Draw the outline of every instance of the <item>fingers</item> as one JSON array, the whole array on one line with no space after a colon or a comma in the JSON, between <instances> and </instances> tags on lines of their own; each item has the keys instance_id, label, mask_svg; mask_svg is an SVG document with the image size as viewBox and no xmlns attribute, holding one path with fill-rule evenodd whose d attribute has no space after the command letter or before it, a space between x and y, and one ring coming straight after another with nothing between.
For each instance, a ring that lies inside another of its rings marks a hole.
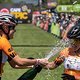
<instances>
[{"instance_id":1,"label":"fingers","mask_svg":"<svg viewBox=\"0 0 80 80\"><path fill-rule=\"evenodd\" d=\"M53 70L55 67L54 62L49 62L45 67L44 65L44 69L48 69Z\"/></svg>"},{"instance_id":2,"label":"fingers","mask_svg":"<svg viewBox=\"0 0 80 80\"><path fill-rule=\"evenodd\" d=\"M44 58L45 59L37 59L39 65L41 65L43 67L47 65L49 63L48 60Z\"/></svg>"}]
</instances>

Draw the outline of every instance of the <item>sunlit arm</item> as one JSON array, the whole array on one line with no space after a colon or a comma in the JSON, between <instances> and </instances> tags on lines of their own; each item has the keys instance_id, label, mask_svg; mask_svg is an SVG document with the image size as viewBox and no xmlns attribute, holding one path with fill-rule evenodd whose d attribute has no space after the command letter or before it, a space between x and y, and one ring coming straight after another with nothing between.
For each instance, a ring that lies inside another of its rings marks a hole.
<instances>
[{"instance_id":1,"label":"sunlit arm","mask_svg":"<svg viewBox=\"0 0 80 80\"><path fill-rule=\"evenodd\" d=\"M21 58L17 55L15 57L10 60L8 60L9 63L12 68L21 69L30 68L34 67L32 66L34 65L37 63L37 59L33 59Z\"/></svg>"},{"instance_id":2,"label":"sunlit arm","mask_svg":"<svg viewBox=\"0 0 80 80\"><path fill-rule=\"evenodd\" d=\"M14 61L10 61L9 63L11 67L17 69L22 69L31 68L35 65L27 66L21 66L17 65Z\"/></svg>"},{"instance_id":3,"label":"sunlit arm","mask_svg":"<svg viewBox=\"0 0 80 80\"><path fill-rule=\"evenodd\" d=\"M48 63L44 68L47 69L54 69L63 63L64 59L64 57L62 56L57 57L54 61Z\"/></svg>"},{"instance_id":4,"label":"sunlit arm","mask_svg":"<svg viewBox=\"0 0 80 80\"><path fill-rule=\"evenodd\" d=\"M15 57L10 60L10 58L8 61L11 66L12 67L18 69L33 68L32 67L39 64L42 66L44 66L49 62L45 59L33 59L21 58L17 55Z\"/></svg>"}]
</instances>

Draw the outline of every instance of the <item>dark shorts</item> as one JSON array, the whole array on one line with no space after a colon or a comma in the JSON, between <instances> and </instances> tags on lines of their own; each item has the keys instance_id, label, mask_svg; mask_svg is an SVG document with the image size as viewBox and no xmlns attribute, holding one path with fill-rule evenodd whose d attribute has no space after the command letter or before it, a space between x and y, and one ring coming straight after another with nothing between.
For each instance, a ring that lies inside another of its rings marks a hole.
<instances>
[{"instance_id":1,"label":"dark shorts","mask_svg":"<svg viewBox=\"0 0 80 80\"><path fill-rule=\"evenodd\" d=\"M1 80L1 76L0 79Z\"/></svg>"},{"instance_id":2,"label":"dark shorts","mask_svg":"<svg viewBox=\"0 0 80 80\"><path fill-rule=\"evenodd\" d=\"M76 80L74 76L67 74L62 74L62 79L65 80Z\"/></svg>"}]
</instances>

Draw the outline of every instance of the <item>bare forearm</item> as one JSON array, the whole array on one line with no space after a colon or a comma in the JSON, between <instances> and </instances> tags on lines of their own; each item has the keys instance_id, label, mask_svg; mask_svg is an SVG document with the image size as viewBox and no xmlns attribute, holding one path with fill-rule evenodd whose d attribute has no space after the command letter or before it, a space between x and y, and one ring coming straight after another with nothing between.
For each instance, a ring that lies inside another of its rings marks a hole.
<instances>
[{"instance_id":1,"label":"bare forearm","mask_svg":"<svg viewBox=\"0 0 80 80\"><path fill-rule=\"evenodd\" d=\"M37 63L37 59L32 59L20 58L18 55L12 59L15 63L16 65L21 66L28 66L35 65Z\"/></svg>"},{"instance_id":2,"label":"bare forearm","mask_svg":"<svg viewBox=\"0 0 80 80\"><path fill-rule=\"evenodd\" d=\"M31 66L40 64L41 66L45 66L48 62L46 59L26 59L26 58L20 58L18 55L14 57L11 61L9 61L10 64L13 68L20 68L21 67L21 68L25 68L26 67L26 68ZM16 66L16 65L18 65ZM22 67L23 66L23 67Z\"/></svg>"},{"instance_id":3,"label":"bare forearm","mask_svg":"<svg viewBox=\"0 0 80 80\"><path fill-rule=\"evenodd\" d=\"M44 68L51 69L53 69L59 66L60 65L61 65L64 60L64 56L61 56L57 57L54 61L47 63L49 64L44 67Z\"/></svg>"},{"instance_id":4,"label":"bare forearm","mask_svg":"<svg viewBox=\"0 0 80 80\"><path fill-rule=\"evenodd\" d=\"M22 58L21 61L22 65L27 66L35 65L37 63L37 59L28 59Z\"/></svg>"},{"instance_id":5,"label":"bare forearm","mask_svg":"<svg viewBox=\"0 0 80 80\"><path fill-rule=\"evenodd\" d=\"M24 69L29 68L33 68L33 64L32 66L21 66L15 65L15 67L13 68L18 69Z\"/></svg>"}]
</instances>

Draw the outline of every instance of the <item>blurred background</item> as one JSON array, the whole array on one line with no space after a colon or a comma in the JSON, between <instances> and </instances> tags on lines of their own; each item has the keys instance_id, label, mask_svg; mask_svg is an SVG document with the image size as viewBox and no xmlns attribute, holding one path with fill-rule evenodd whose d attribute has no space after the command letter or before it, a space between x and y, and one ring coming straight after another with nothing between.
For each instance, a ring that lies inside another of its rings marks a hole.
<instances>
[{"instance_id":1,"label":"blurred background","mask_svg":"<svg viewBox=\"0 0 80 80\"><path fill-rule=\"evenodd\" d=\"M51 49L56 47L56 45L58 42L59 41L63 39L67 39L66 32L66 30L73 26L79 21L80 21L80 0L0 0L0 12L5 13L9 13L13 15L18 19L18 23L19 23L17 27L16 28L16 32L13 40L10 41L16 52L18 52L21 57L25 57L44 58L51 50ZM42 70L36 77L34 80L61 80L61 75L63 71L63 64L55 70L50 71L46 70ZM18 77L24 73L28 69L23 70L19 70L13 69L6 63L4 72L5 71L3 76L2 79L3 80L17 80ZM58 54L55 55L55 56L50 59L52 61ZM59 46L58 46L57 47L61 47Z\"/></svg>"}]
</instances>

